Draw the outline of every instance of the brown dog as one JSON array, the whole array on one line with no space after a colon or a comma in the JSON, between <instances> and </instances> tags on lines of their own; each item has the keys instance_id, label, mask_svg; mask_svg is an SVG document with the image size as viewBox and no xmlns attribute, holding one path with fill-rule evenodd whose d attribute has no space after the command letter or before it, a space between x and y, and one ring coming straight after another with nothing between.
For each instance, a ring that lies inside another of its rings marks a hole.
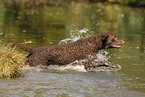
<instances>
[{"instance_id":1,"label":"brown dog","mask_svg":"<svg viewBox=\"0 0 145 97\"><path fill-rule=\"evenodd\" d=\"M47 65L54 64L63 65L68 64L75 61L76 60L87 59L89 55L95 55L97 51L102 49L116 47L114 48L119 48L125 43L124 41L117 38L116 35L110 32L105 32L105 33L94 35L94 36L82 39L80 39L73 43L62 45L56 45L43 47L35 48L30 47L22 45L18 43L10 43L10 44L18 47L26 51L30 52L30 53L27 57L27 61L30 66L36 66L41 64L42 65Z\"/></svg>"}]
</instances>

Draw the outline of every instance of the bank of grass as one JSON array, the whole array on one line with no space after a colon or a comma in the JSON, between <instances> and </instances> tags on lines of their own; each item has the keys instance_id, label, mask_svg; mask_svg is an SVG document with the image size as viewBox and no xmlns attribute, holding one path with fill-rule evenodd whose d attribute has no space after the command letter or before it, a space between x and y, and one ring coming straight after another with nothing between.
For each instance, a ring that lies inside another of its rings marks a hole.
<instances>
[{"instance_id":1,"label":"bank of grass","mask_svg":"<svg viewBox=\"0 0 145 97\"><path fill-rule=\"evenodd\" d=\"M25 63L26 55L23 51L23 53L21 52L20 54L19 50L16 49L16 47L12 47L8 45L7 46L0 43L0 78L14 78L19 77L23 75L23 71L22 68L24 68L26 64Z\"/></svg>"}]
</instances>

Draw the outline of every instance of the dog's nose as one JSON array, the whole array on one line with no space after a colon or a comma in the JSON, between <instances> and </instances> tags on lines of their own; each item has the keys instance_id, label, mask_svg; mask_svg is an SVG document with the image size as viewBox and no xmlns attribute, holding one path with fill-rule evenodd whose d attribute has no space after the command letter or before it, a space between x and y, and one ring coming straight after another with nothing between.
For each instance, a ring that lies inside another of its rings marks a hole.
<instances>
[{"instance_id":1,"label":"dog's nose","mask_svg":"<svg viewBox=\"0 0 145 97\"><path fill-rule=\"evenodd\" d=\"M121 39L122 45L126 43L122 40Z\"/></svg>"}]
</instances>

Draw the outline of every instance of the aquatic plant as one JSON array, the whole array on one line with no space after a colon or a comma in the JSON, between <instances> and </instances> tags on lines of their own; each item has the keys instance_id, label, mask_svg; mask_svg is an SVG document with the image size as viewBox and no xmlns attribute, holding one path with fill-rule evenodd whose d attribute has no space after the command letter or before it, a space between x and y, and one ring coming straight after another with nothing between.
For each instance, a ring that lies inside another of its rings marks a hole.
<instances>
[{"instance_id":1,"label":"aquatic plant","mask_svg":"<svg viewBox=\"0 0 145 97\"><path fill-rule=\"evenodd\" d=\"M25 61L26 55L25 53L21 53L15 48L17 47L12 47L8 45L7 46L3 45L0 43L0 78L13 78L18 77L22 75L23 75L23 73L22 69L25 65Z\"/></svg>"}]
</instances>

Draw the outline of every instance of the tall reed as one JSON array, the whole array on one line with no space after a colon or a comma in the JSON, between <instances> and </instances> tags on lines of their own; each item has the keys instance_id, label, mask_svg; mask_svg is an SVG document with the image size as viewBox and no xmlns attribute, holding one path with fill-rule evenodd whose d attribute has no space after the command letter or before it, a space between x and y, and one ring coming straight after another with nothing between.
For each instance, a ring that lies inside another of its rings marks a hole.
<instances>
[{"instance_id":1,"label":"tall reed","mask_svg":"<svg viewBox=\"0 0 145 97\"><path fill-rule=\"evenodd\" d=\"M0 78L13 78L22 76L24 72L22 69L23 68L24 68L26 64L25 63L26 54L21 52L20 54L19 50L16 49L16 47L12 47L8 45L7 46L5 45L0 44Z\"/></svg>"}]
</instances>

